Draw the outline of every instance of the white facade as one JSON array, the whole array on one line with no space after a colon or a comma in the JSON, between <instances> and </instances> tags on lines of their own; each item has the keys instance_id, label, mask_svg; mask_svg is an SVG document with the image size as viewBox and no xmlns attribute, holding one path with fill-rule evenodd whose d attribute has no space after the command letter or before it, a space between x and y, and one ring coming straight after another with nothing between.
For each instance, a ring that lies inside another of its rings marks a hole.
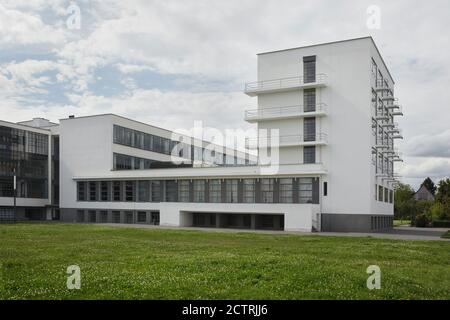
<instances>
[{"instance_id":1,"label":"white facade","mask_svg":"<svg viewBox=\"0 0 450 320\"><path fill-rule=\"evenodd\" d=\"M225 227L272 228L279 230L369 231L391 227L393 213L393 161L400 160L393 146L393 140L402 136L392 119L402 113L393 96L393 80L371 37L258 54L257 82L246 84L245 93L257 99L258 109L245 111L245 120L257 124L258 128L279 133L279 158L275 172L262 163L251 165L254 159L250 154L227 149L223 152L238 158L233 166L207 165L202 161L196 162L190 167L144 169L143 161L157 161L163 164L175 159L166 153L150 151L145 145L146 134L173 140L173 132L114 115L104 115L63 119L58 127L50 127L53 133L60 135L60 198L61 218L66 221L153 223L153 214L158 213L158 224L172 226L202 226L205 218L208 226ZM123 155L134 166L137 162L140 169L122 171L117 164L117 155ZM260 132L259 139L247 141L249 147L275 142ZM131 138L117 127L134 130L137 134ZM116 139L119 134L134 144L119 143ZM191 159L183 152L176 160ZM197 139L194 144L204 147L208 144ZM182 142L191 141L189 137L183 135ZM214 153L213 157L222 157L222 153Z\"/></svg>"}]
</instances>

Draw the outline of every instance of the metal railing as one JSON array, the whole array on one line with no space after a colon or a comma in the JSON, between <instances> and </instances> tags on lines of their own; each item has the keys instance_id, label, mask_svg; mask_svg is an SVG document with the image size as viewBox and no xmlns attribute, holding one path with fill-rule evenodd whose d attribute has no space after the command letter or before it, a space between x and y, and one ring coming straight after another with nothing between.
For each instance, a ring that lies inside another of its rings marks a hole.
<instances>
[{"instance_id":1,"label":"metal railing","mask_svg":"<svg viewBox=\"0 0 450 320\"><path fill-rule=\"evenodd\" d=\"M294 87L301 86L309 84L325 84L327 79L327 75L322 73L318 73L314 78L309 79L309 78L305 79L301 76L295 77L291 77L276 79L259 81L247 83L245 85L245 92L249 92L267 90L273 90Z\"/></svg>"},{"instance_id":2,"label":"metal railing","mask_svg":"<svg viewBox=\"0 0 450 320\"><path fill-rule=\"evenodd\" d=\"M245 118L248 119L267 118L280 116L299 115L297 114L320 112L327 112L327 105L324 103L317 103L314 108L305 110L305 107L302 105L293 106L275 107L256 109L248 110L245 111Z\"/></svg>"},{"instance_id":3,"label":"metal railing","mask_svg":"<svg viewBox=\"0 0 450 320\"><path fill-rule=\"evenodd\" d=\"M272 141L271 137L249 138L246 139L245 144L247 149L255 149L259 147L259 143L262 143L262 147L272 147L290 145L301 145L307 143L315 144L316 143L328 143L328 135L324 133L312 133L314 134L300 135L289 135L279 136L280 139Z\"/></svg>"}]
</instances>

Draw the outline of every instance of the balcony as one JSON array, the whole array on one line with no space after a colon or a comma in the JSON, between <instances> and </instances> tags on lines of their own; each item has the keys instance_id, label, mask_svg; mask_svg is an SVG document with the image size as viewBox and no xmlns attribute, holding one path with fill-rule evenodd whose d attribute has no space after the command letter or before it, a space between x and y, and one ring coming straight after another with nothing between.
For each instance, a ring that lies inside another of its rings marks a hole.
<instances>
[{"instance_id":1,"label":"balcony","mask_svg":"<svg viewBox=\"0 0 450 320\"><path fill-rule=\"evenodd\" d=\"M313 109L313 111L305 110L304 106L299 105L297 106L273 107L269 108L264 108L249 110L245 111L245 120L250 123L255 122L269 120L276 120L293 118L312 117L319 117L327 115L327 107L325 103L317 103Z\"/></svg>"},{"instance_id":2,"label":"balcony","mask_svg":"<svg viewBox=\"0 0 450 320\"><path fill-rule=\"evenodd\" d=\"M403 116L402 108L403 107L399 105L395 105L395 108L391 108L391 112L390 110L391 115L396 116Z\"/></svg>"},{"instance_id":3,"label":"balcony","mask_svg":"<svg viewBox=\"0 0 450 320\"><path fill-rule=\"evenodd\" d=\"M308 81L311 79L305 79L302 76L259 81L255 82L246 83L244 92L250 96L255 96L259 94L264 94L269 93L290 91L295 90L302 89L323 87L326 86L327 79L327 75L322 73L317 75L313 81Z\"/></svg>"},{"instance_id":4,"label":"balcony","mask_svg":"<svg viewBox=\"0 0 450 320\"><path fill-rule=\"evenodd\" d=\"M398 127L398 123L394 122L387 122L389 123L385 123L381 124L381 127L393 128Z\"/></svg>"},{"instance_id":5,"label":"balcony","mask_svg":"<svg viewBox=\"0 0 450 320\"><path fill-rule=\"evenodd\" d=\"M246 149L259 149L261 143L261 147L284 147L301 146L305 146L328 145L328 138L327 134L323 133L315 133L317 134L303 135L291 135L279 136L278 142L277 140L272 141L271 137L266 137L254 138L247 138L245 143Z\"/></svg>"}]
</instances>

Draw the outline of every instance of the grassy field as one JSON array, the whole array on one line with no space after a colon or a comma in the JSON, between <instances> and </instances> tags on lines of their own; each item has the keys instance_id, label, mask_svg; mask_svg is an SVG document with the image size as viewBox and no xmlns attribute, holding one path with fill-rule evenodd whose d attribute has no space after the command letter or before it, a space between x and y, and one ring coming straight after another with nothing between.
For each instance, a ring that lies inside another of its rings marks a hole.
<instances>
[{"instance_id":1,"label":"grassy field","mask_svg":"<svg viewBox=\"0 0 450 320\"><path fill-rule=\"evenodd\" d=\"M410 225L411 224L411 220L410 219L406 219L404 220L394 220L393 223L394 226L406 225Z\"/></svg>"},{"instance_id":2,"label":"grassy field","mask_svg":"<svg viewBox=\"0 0 450 320\"><path fill-rule=\"evenodd\" d=\"M302 236L279 234L189 231L160 229L117 228L98 225L54 224L17 224L13 225L0 225L0 299L450 299L450 241L409 241L346 237ZM366 286L366 267L376 264L381 268L381 290L368 290ZM81 269L81 290L68 290L66 268L70 265L78 265Z\"/></svg>"}]
</instances>

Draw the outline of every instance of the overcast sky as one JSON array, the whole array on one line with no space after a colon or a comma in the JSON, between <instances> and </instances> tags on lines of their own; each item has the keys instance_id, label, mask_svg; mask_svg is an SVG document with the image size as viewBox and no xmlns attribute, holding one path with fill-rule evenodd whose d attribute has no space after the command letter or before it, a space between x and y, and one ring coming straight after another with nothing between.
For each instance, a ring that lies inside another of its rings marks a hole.
<instances>
[{"instance_id":1,"label":"overcast sky","mask_svg":"<svg viewBox=\"0 0 450 320\"><path fill-rule=\"evenodd\" d=\"M242 94L243 83L256 79L256 53L266 51L370 35L374 38L396 82L396 94L406 116L398 120L405 139L398 144L405 162L396 166L403 181L417 187L427 175L437 182L442 177L450 176L450 0L418 1L364 1L240 0L126 1L0 0L0 119L14 122L42 116L54 121L72 114L78 116L111 112L169 129L189 129L195 120L202 120L204 125L222 129L251 127L243 119L244 109L256 108L256 99ZM367 9L371 4L380 7L380 29L367 28ZM78 30L73 8L70 3L76 3L80 10L81 22Z\"/></svg>"}]
</instances>

